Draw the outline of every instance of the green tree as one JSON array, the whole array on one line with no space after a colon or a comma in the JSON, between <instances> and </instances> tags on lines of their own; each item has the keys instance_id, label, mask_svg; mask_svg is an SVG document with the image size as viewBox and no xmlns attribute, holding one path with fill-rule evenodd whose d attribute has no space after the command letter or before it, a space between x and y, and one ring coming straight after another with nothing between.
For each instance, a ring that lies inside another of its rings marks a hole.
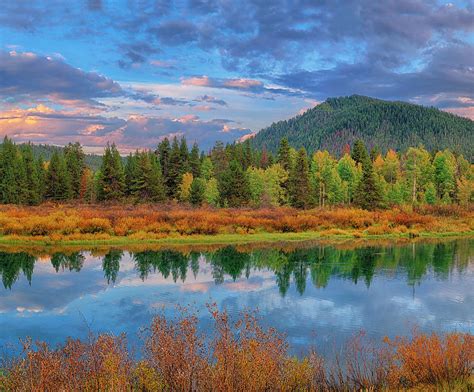
<instances>
[{"instance_id":1,"label":"green tree","mask_svg":"<svg viewBox=\"0 0 474 392\"><path fill-rule=\"evenodd\" d=\"M42 192L40 183L43 179L40 177L40 173L38 171L38 165L37 161L35 161L31 144L27 143L29 144L24 145L22 151L23 164L25 173L25 187L24 191L25 199L25 203L32 205L36 205L40 203L42 199Z\"/></svg>"},{"instance_id":2,"label":"green tree","mask_svg":"<svg viewBox=\"0 0 474 392\"><path fill-rule=\"evenodd\" d=\"M291 165L290 146L287 138L283 138L280 140L280 144L277 156L277 163L279 163L283 168L285 170L288 172L290 171L292 164Z\"/></svg>"},{"instance_id":3,"label":"green tree","mask_svg":"<svg viewBox=\"0 0 474 392\"><path fill-rule=\"evenodd\" d=\"M219 182L219 192L222 205L226 205L230 207L239 207L247 205L250 199L249 185L247 176L239 162L235 160L231 160L229 166L223 173Z\"/></svg>"},{"instance_id":4,"label":"green tree","mask_svg":"<svg viewBox=\"0 0 474 392\"><path fill-rule=\"evenodd\" d=\"M205 202L210 205L216 207L214 206L218 206L219 200L220 198L218 182L216 178L212 177L206 181L205 185L205 189L203 197Z\"/></svg>"},{"instance_id":5,"label":"green tree","mask_svg":"<svg viewBox=\"0 0 474 392\"><path fill-rule=\"evenodd\" d=\"M439 198L445 200L453 198L455 196L456 184L455 174L456 172L456 161L453 155L449 150L446 150L441 152L437 152L435 156L433 161L434 175L434 180L437 192Z\"/></svg>"},{"instance_id":6,"label":"green tree","mask_svg":"<svg viewBox=\"0 0 474 392\"><path fill-rule=\"evenodd\" d=\"M369 155L368 155L366 147L363 141L359 139L354 143L351 155L352 159L357 163L363 164L366 160L370 159Z\"/></svg>"},{"instance_id":7,"label":"green tree","mask_svg":"<svg viewBox=\"0 0 474 392\"><path fill-rule=\"evenodd\" d=\"M337 165L337 170L340 178L341 178L344 197L344 202L349 203L353 202L354 192L360 177L356 162L352 159L350 155L346 153L339 161Z\"/></svg>"},{"instance_id":8,"label":"green tree","mask_svg":"<svg viewBox=\"0 0 474 392\"><path fill-rule=\"evenodd\" d=\"M355 191L354 200L356 204L365 209L370 210L375 209L380 207L382 202L382 197L381 190L377 183L377 179L374 170L373 165L371 160L367 158L362 158L362 177ZM360 151L362 157L367 156L367 152Z\"/></svg>"},{"instance_id":9,"label":"green tree","mask_svg":"<svg viewBox=\"0 0 474 392\"><path fill-rule=\"evenodd\" d=\"M85 163L85 155L81 145L77 142L75 143L69 143L64 149L64 157L66 162L66 166L71 180L72 198L77 199L79 198L81 183L82 176L86 166Z\"/></svg>"},{"instance_id":10,"label":"green tree","mask_svg":"<svg viewBox=\"0 0 474 392\"><path fill-rule=\"evenodd\" d=\"M206 189L206 182L204 179L200 178L194 178L192 183L191 186L189 200L192 205L196 206L200 206L204 200L205 193Z\"/></svg>"},{"instance_id":11,"label":"green tree","mask_svg":"<svg viewBox=\"0 0 474 392\"><path fill-rule=\"evenodd\" d=\"M189 168L194 178L198 178L201 174L201 169L200 152L197 143L194 143L189 156Z\"/></svg>"},{"instance_id":12,"label":"green tree","mask_svg":"<svg viewBox=\"0 0 474 392\"><path fill-rule=\"evenodd\" d=\"M115 144L107 144L98 177L98 199L102 201L115 201L119 200L124 196L125 188L125 174L121 158Z\"/></svg>"},{"instance_id":13,"label":"green tree","mask_svg":"<svg viewBox=\"0 0 474 392\"><path fill-rule=\"evenodd\" d=\"M70 175L67 169L66 163L63 154L61 154L55 149L48 166L46 181L47 184L46 197L53 200L58 200L58 201L71 199L72 195L72 188Z\"/></svg>"},{"instance_id":14,"label":"green tree","mask_svg":"<svg viewBox=\"0 0 474 392\"><path fill-rule=\"evenodd\" d=\"M412 204L416 204L420 197L426 186L432 179L433 174L432 170L430 154L423 148L416 148L410 147L407 151L404 157L404 167L405 171L404 175L410 190Z\"/></svg>"},{"instance_id":15,"label":"green tree","mask_svg":"<svg viewBox=\"0 0 474 392\"><path fill-rule=\"evenodd\" d=\"M296 157L295 163L291 169L289 177L289 200L291 205L297 208L307 208L310 204L310 191L309 168L308 159L305 148L300 148Z\"/></svg>"},{"instance_id":16,"label":"green tree","mask_svg":"<svg viewBox=\"0 0 474 392\"><path fill-rule=\"evenodd\" d=\"M424 194L424 200L426 204L433 205L437 202L437 198L436 189L435 185L431 182L429 182L426 186Z\"/></svg>"}]
</instances>

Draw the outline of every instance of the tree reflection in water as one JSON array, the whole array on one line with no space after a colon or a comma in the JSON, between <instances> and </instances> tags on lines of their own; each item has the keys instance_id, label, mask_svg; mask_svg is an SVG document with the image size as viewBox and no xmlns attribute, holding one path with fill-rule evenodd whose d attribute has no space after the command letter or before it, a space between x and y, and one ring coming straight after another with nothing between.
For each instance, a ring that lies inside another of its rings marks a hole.
<instances>
[{"instance_id":1,"label":"tree reflection in water","mask_svg":"<svg viewBox=\"0 0 474 392\"><path fill-rule=\"evenodd\" d=\"M333 277L350 280L356 284L362 282L369 288L375 274L402 274L406 276L407 283L413 286L419 284L424 275L431 270L438 279L446 279L454 268L462 272L468 264L473 253L474 241L467 239L447 242L433 243L413 243L401 246L371 246L352 249L345 249L335 246L320 246L289 251L278 249L260 249L244 252L230 245L212 252L180 252L176 250L146 251L131 253L137 275L144 281L151 274L159 273L166 279L171 277L174 282L186 282L188 272L198 277L201 262L207 263L212 271L212 276L216 284L221 284L227 279L249 278L254 270L267 270L273 272L280 292L284 297L292 283L302 296L310 279L313 285L319 288L326 287ZM24 252L12 253L0 252L0 273L5 289L11 289L22 273L31 284L36 257ZM55 253L49 258L56 272L67 270L79 272L84 265L85 257L82 251L70 253ZM119 274L121 261L125 253L119 249L112 249L103 256L102 263L105 278L109 284L114 284Z\"/></svg>"}]
</instances>

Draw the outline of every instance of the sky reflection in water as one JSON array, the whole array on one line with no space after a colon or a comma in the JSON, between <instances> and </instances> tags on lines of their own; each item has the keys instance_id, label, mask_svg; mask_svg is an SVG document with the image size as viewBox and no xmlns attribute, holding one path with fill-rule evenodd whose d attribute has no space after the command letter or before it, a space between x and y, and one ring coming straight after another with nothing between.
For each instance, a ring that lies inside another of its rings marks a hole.
<instances>
[{"instance_id":1,"label":"sky reflection in water","mask_svg":"<svg viewBox=\"0 0 474 392\"><path fill-rule=\"evenodd\" d=\"M214 301L234 315L245 309L258 307L263 323L286 333L293 353L302 353L311 343L328 350L363 329L371 337L394 336L408 333L416 326L426 331L474 331L474 239L439 243L420 243L401 246L360 248L349 250L326 246L289 251L266 249L244 253L230 247L207 253L194 252L183 254L176 251L151 251L132 253L113 250L103 256L94 256L89 252L79 252L38 259L26 253L0 253L0 269L3 285L0 289L0 346L14 344L26 336L56 344L65 340L68 336L85 337L89 329L95 332L127 333L132 345L138 344L140 327L146 326L157 312L164 311L170 315L176 313L175 304L191 305L199 311L201 328L206 329L211 325L204 304Z\"/></svg>"}]
</instances>

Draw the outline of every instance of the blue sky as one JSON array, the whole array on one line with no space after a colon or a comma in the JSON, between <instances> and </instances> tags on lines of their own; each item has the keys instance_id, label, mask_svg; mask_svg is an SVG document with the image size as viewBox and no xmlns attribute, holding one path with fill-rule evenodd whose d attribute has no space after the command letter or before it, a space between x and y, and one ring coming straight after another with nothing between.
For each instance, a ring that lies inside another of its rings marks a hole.
<instances>
[{"instance_id":1,"label":"blue sky","mask_svg":"<svg viewBox=\"0 0 474 392\"><path fill-rule=\"evenodd\" d=\"M279 120L291 117L332 96L359 94L436 106L474 119L474 3L470 1L360 0L232 1L228 0L150 1L40 1L6 0L0 10L0 135L9 135L16 140L62 144L78 140L92 151L99 151L107 141L115 141L123 151L139 147L152 148L165 136L182 135L206 148L218 140L233 141Z\"/></svg>"}]
</instances>

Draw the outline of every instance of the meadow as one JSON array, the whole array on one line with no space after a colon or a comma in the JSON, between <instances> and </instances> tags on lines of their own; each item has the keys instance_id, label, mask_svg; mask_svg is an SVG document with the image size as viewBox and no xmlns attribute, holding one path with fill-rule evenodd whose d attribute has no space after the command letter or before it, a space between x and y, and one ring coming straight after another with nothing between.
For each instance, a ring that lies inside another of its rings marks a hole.
<instances>
[{"instance_id":1,"label":"meadow","mask_svg":"<svg viewBox=\"0 0 474 392\"><path fill-rule=\"evenodd\" d=\"M388 210L369 211L351 207L332 207L303 210L286 207L252 209L248 208L216 208L204 207L197 208L175 204L144 204L136 205L124 204L86 205L45 203L39 206L0 205L0 243L6 244L25 243L111 243L124 244L144 241L175 244L224 242L235 243L243 242L322 239L327 238L412 238L422 236L472 235L474 231L474 210L472 206L463 207L456 205L445 206L401 207Z\"/></svg>"}]
</instances>

